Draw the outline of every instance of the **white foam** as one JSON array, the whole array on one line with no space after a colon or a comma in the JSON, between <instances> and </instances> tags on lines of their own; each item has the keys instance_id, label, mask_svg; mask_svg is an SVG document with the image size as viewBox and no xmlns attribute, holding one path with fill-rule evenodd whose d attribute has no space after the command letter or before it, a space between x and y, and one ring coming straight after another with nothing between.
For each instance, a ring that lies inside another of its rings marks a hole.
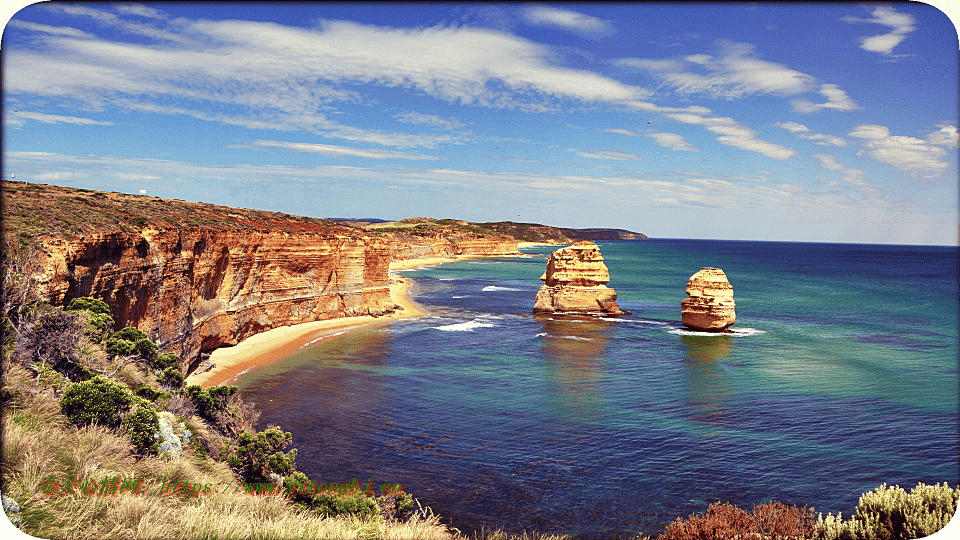
<instances>
[{"instance_id":1,"label":"white foam","mask_svg":"<svg viewBox=\"0 0 960 540\"><path fill-rule=\"evenodd\" d=\"M482 321L482 317L468 322L459 323L431 328L443 331L472 331L476 328L495 327L498 325Z\"/></svg>"},{"instance_id":2,"label":"white foam","mask_svg":"<svg viewBox=\"0 0 960 540\"><path fill-rule=\"evenodd\" d=\"M333 337L344 334L348 331L344 330L346 331L337 332L333 334L322 336L307 343L300 347L304 348L312 344L322 340L331 337Z\"/></svg>"},{"instance_id":3,"label":"white foam","mask_svg":"<svg viewBox=\"0 0 960 540\"><path fill-rule=\"evenodd\" d=\"M473 297L473 295L468 295L458 296L454 295L450 298L459 299Z\"/></svg>"},{"instance_id":4,"label":"white foam","mask_svg":"<svg viewBox=\"0 0 960 540\"><path fill-rule=\"evenodd\" d=\"M536 334L536 337L546 337L558 339L566 339L582 341L593 341L593 338L587 338L576 336L561 336L551 335L545 332L543 333Z\"/></svg>"},{"instance_id":5,"label":"white foam","mask_svg":"<svg viewBox=\"0 0 960 540\"><path fill-rule=\"evenodd\" d=\"M766 331L750 328L743 328L731 329L727 332L714 332L696 331L679 328L675 328L667 331L670 333L679 335L698 336L705 336L710 337L721 336L744 337L757 335L766 333Z\"/></svg>"},{"instance_id":6,"label":"white foam","mask_svg":"<svg viewBox=\"0 0 960 540\"><path fill-rule=\"evenodd\" d=\"M491 285L483 288L482 291L486 292L499 291L520 291L520 289L506 287L494 286Z\"/></svg>"}]
</instances>

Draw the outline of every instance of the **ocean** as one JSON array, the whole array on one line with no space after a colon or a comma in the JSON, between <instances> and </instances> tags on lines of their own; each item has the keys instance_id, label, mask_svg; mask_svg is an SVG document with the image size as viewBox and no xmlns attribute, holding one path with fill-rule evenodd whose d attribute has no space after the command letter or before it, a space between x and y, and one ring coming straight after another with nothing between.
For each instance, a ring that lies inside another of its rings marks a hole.
<instances>
[{"instance_id":1,"label":"ocean","mask_svg":"<svg viewBox=\"0 0 960 540\"><path fill-rule=\"evenodd\" d=\"M401 273L415 281L415 298L431 315L314 343L279 363L248 372L238 383L244 398L259 404L261 429L275 423L294 434L298 468L318 482L397 483L461 531L494 530L567 533L580 538L625 538L641 532L656 535L675 517L703 511L715 500L747 507L771 500L814 507L816 512L852 514L860 495L883 484L960 483L960 416L958 406L958 248L947 247L653 239L627 242L599 242L620 306L632 315L604 320L564 320L531 315L550 247L524 249L536 257L471 260ZM680 305L688 278L702 267L722 267L734 288L737 317L733 335L707 335L682 329Z\"/></svg>"}]
</instances>

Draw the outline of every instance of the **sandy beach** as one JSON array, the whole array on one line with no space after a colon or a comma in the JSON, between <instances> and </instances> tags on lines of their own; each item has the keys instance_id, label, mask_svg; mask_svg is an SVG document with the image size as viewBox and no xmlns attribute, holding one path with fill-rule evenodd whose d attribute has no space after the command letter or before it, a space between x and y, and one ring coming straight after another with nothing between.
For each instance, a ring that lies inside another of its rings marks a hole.
<instances>
[{"instance_id":1,"label":"sandy beach","mask_svg":"<svg viewBox=\"0 0 960 540\"><path fill-rule=\"evenodd\" d=\"M390 276L391 301L403 308L393 314L379 317L366 316L350 317L318 321L277 328L252 336L231 347L222 347L212 352L210 358L216 367L202 373L194 373L187 377L186 384L198 384L207 387L223 383L232 383L237 376L252 368L272 364L288 356L303 346L320 340L334 338L352 330L388 324L399 319L420 317L424 315L422 308L411 299L409 292L412 280L398 276Z\"/></svg>"},{"instance_id":2,"label":"sandy beach","mask_svg":"<svg viewBox=\"0 0 960 540\"><path fill-rule=\"evenodd\" d=\"M481 255L462 255L455 258L427 258L393 261L389 264L391 301L403 308L392 314L379 317L365 316L340 318L280 327L250 337L231 347L222 347L212 352L210 358L216 367L201 373L193 373L186 378L186 384L198 384L207 387L224 383L231 384L241 374L252 368L271 364L289 356L305 345L321 340L336 338L356 329L385 325L400 319L423 317L426 313L423 308L411 299L410 292L413 281L392 272L467 260L497 257L526 257L531 255L519 253L493 256ZM543 246L552 244L521 242L517 247Z\"/></svg>"},{"instance_id":3,"label":"sandy beach","mask_svg":"<svg viewBox=\"0 0 960 540\"><path fill-rule=\"evenodd\" d=\"M563 246L569 244L559 244L536 242L518 242L518 249L526 248L530 247L553 246Z\"/></svg>"}]
</instances>

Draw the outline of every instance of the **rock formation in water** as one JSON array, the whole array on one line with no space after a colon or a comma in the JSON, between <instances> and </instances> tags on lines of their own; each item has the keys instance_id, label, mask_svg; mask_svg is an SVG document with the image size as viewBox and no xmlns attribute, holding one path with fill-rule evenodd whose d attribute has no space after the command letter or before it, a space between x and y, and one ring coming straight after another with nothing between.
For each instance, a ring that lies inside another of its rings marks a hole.
<instances>
[{"instance_id":1,"label":"rock formation in water","mask_svg":"<svg viewBox=\"0 0 960 540\"><path fill-rule=\"evenodd\" d=\"M686 287L687 298L681 302L682 324L688 328L706 331L724 331L736 322L734 295L733 289L722 269L716 268L702 268L691 277Z\"/></svg>"},{"instance_id":2,"label":"rock formation in water","mask_svg":"<svg viewBox=\"0 0 960 540\"><path fill-rule=\"evenodd\" d=\"M583 241L555 251L551 255L545 272L540 278L544 283L537 293L534 309L534 313L601 315L616 315L627 314L618 307L616 291L604 285L610 281L609 273L599 249L595 242Z\"/></svg>"}]
</instances>

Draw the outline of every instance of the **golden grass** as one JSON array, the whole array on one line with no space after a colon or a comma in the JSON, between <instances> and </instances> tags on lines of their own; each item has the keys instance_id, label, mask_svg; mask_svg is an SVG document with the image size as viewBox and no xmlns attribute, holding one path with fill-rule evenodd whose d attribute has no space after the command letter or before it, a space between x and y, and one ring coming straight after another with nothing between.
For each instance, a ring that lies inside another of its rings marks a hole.
<instances>
[{"instance_id":1,"label":"golden grass","mask_svg":"<svg viewBox=\"0 0 960 540\"><path fill-rule=\"evenodd\" d=\"M137 459L128 438L100 426L74 427L65 421L56 402L48 392L40 392L27 371L9 364L5 379L9 390L12 381L20 391L13 405L5 408L3 415L3 492L20 503L26 532L38 537L88 539L317 539L451 539L455 537L436 518L401 524L385 523L382 519L326 518L298 509L282 497L229 492L191 497L179 494L159 495L161 484L165 481L220 485L222 491L234 481L232 472L226 464L198 457L188 450L176 457L155 456ZM43 482L51 477L66 482L72 477L100 482L105 478L141 478L147 491L138 497L128 493L115 496L47 496L42 493Z\"/></svg>"}]
</instances>

